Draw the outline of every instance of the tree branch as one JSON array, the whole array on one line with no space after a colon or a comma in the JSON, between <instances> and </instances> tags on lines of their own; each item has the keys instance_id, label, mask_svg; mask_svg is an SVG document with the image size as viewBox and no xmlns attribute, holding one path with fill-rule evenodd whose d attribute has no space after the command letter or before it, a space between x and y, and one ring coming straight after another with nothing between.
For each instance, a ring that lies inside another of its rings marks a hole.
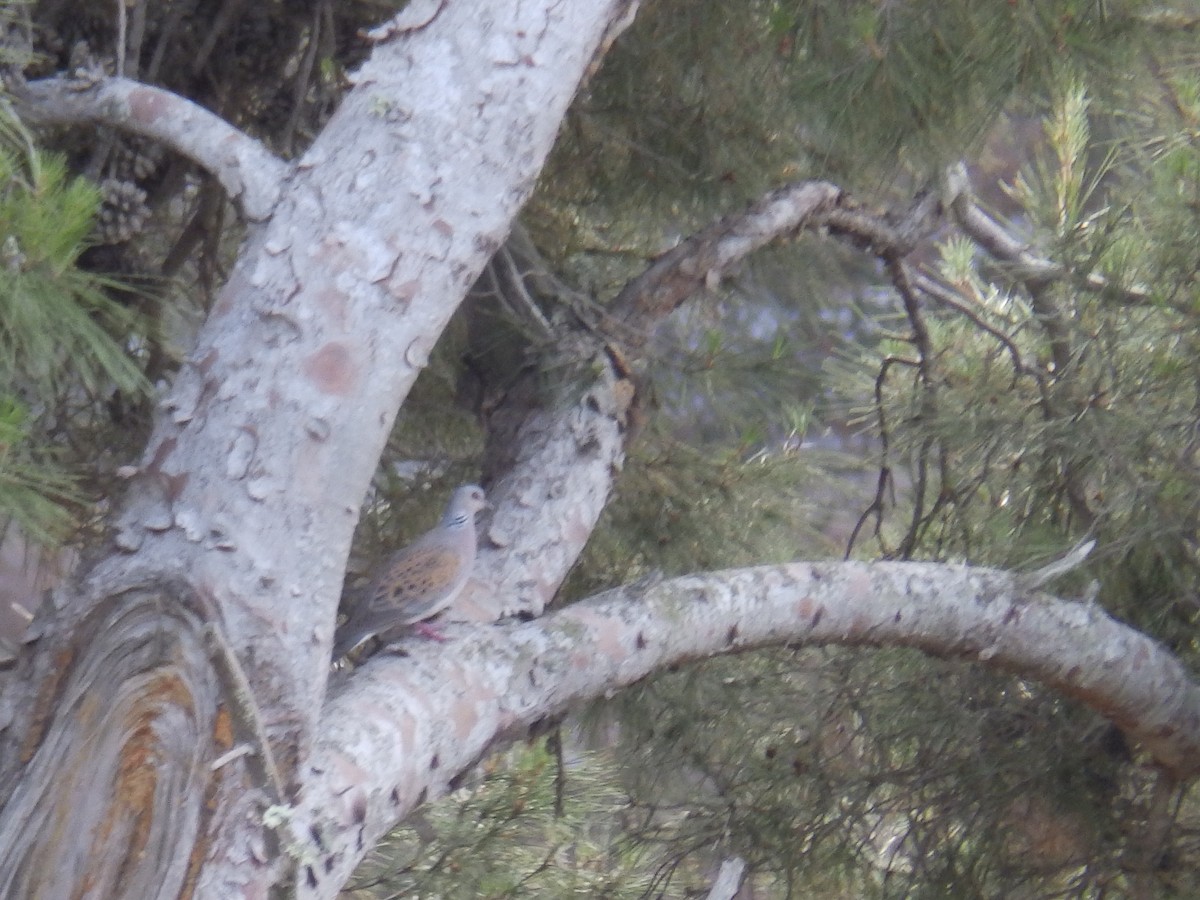
<instances>
[{"instance_id":1,"label":"tree branch","mask_svg":"<svg viewBox=\"0 0 1200 900\"><path fill-rule=\"evenodd\" d=\"M572 311L579 327L572 328L570 317L557 317L556 342L541 355L542 367L598 373L590 380L566 377L567 385L576 384L577 400L545 403L542 410L528 413L529 394L515 389L488 414L489 429L511 431L502 441L514 451L488 455L514 457L489 487L497 512L486 533L491 545L482 547L477 570L488 573L489 590L469 593L455 605L466 618L486 621L519 612L540 615L570 571L599 519L624 460L625 442L638 411L636 380L623 353L640 354L653 328L676 308L715 282L757 249L807 228L822 228L893 260L908 252L935 227L943 212L935 195L921 194L904 214L891 222L862 210L828 182L802 181L770 191L740 214L724 216L659 258L641 275L628 282L610 306L592 304L548 275L525 238L517 255L533 264L527 275L511 270L514 294L524 290L523 280L537 285L537 293ZM518 294L513 305L530 307L530 300Z\"/></svg>"},{"instance_id":2,"label":"tree branch","mask_svg":"<svg viewBox=\"0 0 1200 900\"><path fill-rule=\"evenodd\" d=\"M286 787L302 780L325 694L336 599L359 506L396 413L455 309L532 191L563 114L618 3L501 5L463 0L449 4L425 30L376 45L332 119L290 173L276 208L251 180L255 162L264 162L276 187L284 167L235 131L163 92L107 78L74 99L61 96L62 83L32 87L63 101L59 120L123 123L189 143L174 114L206 133L201 145L232 179L267 221L248 228L238 261L158 409L153 433L112 524L117 548L81 574L69 603L84 609L107 602L109 587L131 572L178 573L206 597L254 693L261 716L242 715L251 748L265 736ZM153 809L142 803L143 794L104 794L136 820L138 842L104 824L104 805L78 830L69 829L79 781L61 781L44 811L78 847L123 842L122 884L160 884L136 896L164 896L181 882L162 879L160 860L139 852L150 843L183 872L196 897L266 896L293 859L279 851L254 800L235 777L247 769L233 746L205 739L214 729L197 728L177 742L201 758L163 757L173 775L195 779ZM92 894L98 876L86 871L70 883L35 841L17 842L29 817L25 797L0 780L0 820L14 823L4 871L39 872L45 885L12 896ZM0 768L17 773L44 734L67 733L72 757L86 762L94 752L69 705L8 718L7 734L28 735L29 753L10 755ZM87 702L103 713L123 661L106 655ZM45 674L29 691L54 699L52 644L44 640L29 652ZM129 720L170 731L171 706L151 706L138 695ZM148 784L142 757L129 756L124 770ZM209 674L214 666L205 654L180 664ZM203 817L208 828L179 837L180 828ZM103 737L122 723L97 725ZM165 795L178 782L160 778Z\"/></svg>"},{"instance_id":3,"label":"tree branch","mask_svg":"<svg viewBox=\"0 0 1200 900\"><path fill-rule=\"evenodd\" d=\"M828 182L804 181L773 190L742 214L726 217L694 235L660 257L640 276L629 282L613 302L611 310L635 334L642 334L702 288L715 286L730 267L770 242L792 234L836 207L842 196L841 190ZM641 349L635 342L633 350Z\"/></svg>"},{"instance_id":4,"label":"tree branch","mask_svg":"<svg viewBox=\"0 0 1200 900\"><path fill-rule=\"evenodd\" d=\"M622 375L610 355L600 348L591 362L599 374L575 402L532 413L522 424L514 444L518 454L511 470L505 472L489 490L496 512L485 531L486 545L480 548L478 571L487 573L487 595L504 603L478 618L492 619L518 613L540 615L555 595L582 552L608 502L615 477L624 465L626 425L636 390L631 379Z\"/></svg>"},{"instance_id":5,"label":"tree branch","mask_svg":"<svg viewBox=\"0 0 1200 900\"><path fill-rule=\"evenodd\" d=\"M1072 275L1067 266L1042 257L1031 251L1028 244L1018 239L979 207L969 189L965 173L951 172L951 191L950 208L959 227L976 243L995 259L1011 266L1011 275L1021 282L1038 284L1067 279ZM1150 293L1148 289L1139 285L1123 288L1093 271L1080 279L1073 279L1074 284L1090 291L1111 294L1124 303L1133 305L1147 303Z\"/></svg>"},{"instance_id":6,"label":"tree branch","mask_svg":"<svg viewBox=\"0 0 1200 900\"><path fill-rule=\"evenodd\" d=\"M101 124L157 140L213 174L249 220L260 221L268 217L277 202L288 166L257 141L208 110L170 91L124 78L106 78L82 87L78 81L57 77L28 83L14 90L18 113L27 123L43 125Z\"/></svg>"},{"instance_id":7,"label":"tree branch","mask_svg":"<svg viewBox=\"0 0 1200 900\"><path fill-rule=\"evenodd\" d=\"M746 866L745 861L739 857L732 857L726 859L722 862L717 876L705 900L733 900L743 883Z\"/></svg>"},{"instance_id":8,"label":"tree branch","mask_svg":"<svg viewBox=\"0 0 1200 900\"><path fill-rule=\"evenodd\" d=\"M478 571L488 573L488 591L469 593L455 606L471 619L489 620L518 612L540 615L572 568L607 503L616 476L622 468L630 418L637 413L636 384L622 351L638 354L653 327L676 308L756 250L803 227L822 223L843 197L838 187L824 182L801 182L771 191L741 214L726 216L661 257L623 289L610 307L582 308L580 296L558 297L587 327L560 328L557 341L542 357L546 366L596 373L590 380L576 379L578 400L545 404L548 408L531 413L518 408L492 410L492 421L518 417L521 421L513 436L505 439L516 457L489 489L497 510L479 554ZM529 399L519 391L510 392L513 407ZM565 292L542 278L543 286L560 296Z\"/></svg>"},{"instance_id":9,"label":"tree branch","mask_svg":"<svg viewBox=\"0 0 1200 900\"><path fill-rule=\"evenodd\" d=\"M323 734L304 778L293 838L312 862L307 897L329 897L376 839L427 798L444 792L452 779L500 742L520 736L538 722L675 665L716 655L787 643L912 647L938 657L976 660L989 667L1034 678L1096 709L1143 743L1160 765L1180 778L1200 772L1200 687L1164 648L1091 605L1062 601L1022 590L1020 577L998 571L928 563L848 563L769 566L679 578L648 586L619 588L531 623L466 629L450 644L408 643L405 657L379 656L334 690L325 710Z\"/></svg>"}]
</instances>

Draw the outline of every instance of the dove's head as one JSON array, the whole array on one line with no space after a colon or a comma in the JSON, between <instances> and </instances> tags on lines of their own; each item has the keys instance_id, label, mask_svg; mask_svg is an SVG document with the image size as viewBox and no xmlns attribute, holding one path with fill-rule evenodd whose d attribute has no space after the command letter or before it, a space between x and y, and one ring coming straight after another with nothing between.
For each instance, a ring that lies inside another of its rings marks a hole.
<instances>
[{"instance_id":1,"label":"dove's head","mask_svg":"<svg viewBox=\"0 0 1200 900\"><path fill-rule=\"evenodd\" d=\"M476 513L487 506L486 495L481 487L469 484L458 487L452 495L442 522L448 527L461 527L468 524L472 524Z\"/></svg>"}]
</instances>

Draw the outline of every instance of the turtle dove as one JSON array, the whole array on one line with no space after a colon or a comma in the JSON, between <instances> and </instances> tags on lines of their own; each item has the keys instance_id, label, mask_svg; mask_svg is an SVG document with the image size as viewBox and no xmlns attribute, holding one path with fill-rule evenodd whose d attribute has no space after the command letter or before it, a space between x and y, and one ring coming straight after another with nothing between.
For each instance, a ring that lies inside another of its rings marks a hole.
<instances>
[{"instance_id":1,"label":"turtle dove","mask_svg":"<svg viewBox=\"0 0 1200 900\"><path fill-rule=\"evenodd\" d=\"M433 629L421 624L442 612L455 600L469 579L476 553L475 514L486 505L484 490L475 485L465 485L456 489L439 524L410 545L395 553L382 564L351 610L348 619L336 630L332 660L338 660L370 637L410 626L434 638L440 637Z\"/></svg>"}]
</instances>

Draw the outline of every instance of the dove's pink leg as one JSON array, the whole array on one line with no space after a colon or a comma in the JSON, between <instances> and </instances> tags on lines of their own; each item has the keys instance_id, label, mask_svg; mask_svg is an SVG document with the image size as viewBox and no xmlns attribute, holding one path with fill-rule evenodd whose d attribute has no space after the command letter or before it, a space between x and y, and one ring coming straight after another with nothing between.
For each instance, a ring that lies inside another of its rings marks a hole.
<instances>
[{"instance_id":1,"label":"dove's pink leg","mask_svg":"<svg viewBox=\"0 0 1200 900\"><path fill-rule=\"evenodd\" d=\"M434 625L424 622L417 622L412 625L413 631L428 639L440 642L446 642L448 639Z\"/></svg>"}]
</instances>

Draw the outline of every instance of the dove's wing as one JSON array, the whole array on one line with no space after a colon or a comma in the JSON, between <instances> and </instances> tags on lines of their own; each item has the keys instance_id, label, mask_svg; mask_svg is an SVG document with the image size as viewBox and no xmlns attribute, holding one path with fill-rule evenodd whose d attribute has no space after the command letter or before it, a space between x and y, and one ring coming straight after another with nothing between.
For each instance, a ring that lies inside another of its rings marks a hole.
<instances>
[{"instance_id":1,"label":"dove's wing","mask_svg":"<svg viewBox=\"0 0 1200 900\"><path fill-rule=\"evenodd\" d=\"M367 599L371 617L386 621L389 626L411 624L431 617L442 611L454 598L465 582L473 559L466 558L463 553L448 547L427 547L415 546L396 557L372 585Z\"/></svg>"},{"instance_id":2,"label":"dove's wing","mask_svg":"<svg viewBox=\"0 0 1200 900\"><path fill-rule=\"evenodd\" d=\"M439 525L411 545L399 551L386 561L335 635L333 659L337 660L369 637L426 620L438 614L451 604L467 582L474 563L476 548L474 516L486 503L483 490L475 485L465 485L456 490Z\"/></svg>"}]
</instances>

